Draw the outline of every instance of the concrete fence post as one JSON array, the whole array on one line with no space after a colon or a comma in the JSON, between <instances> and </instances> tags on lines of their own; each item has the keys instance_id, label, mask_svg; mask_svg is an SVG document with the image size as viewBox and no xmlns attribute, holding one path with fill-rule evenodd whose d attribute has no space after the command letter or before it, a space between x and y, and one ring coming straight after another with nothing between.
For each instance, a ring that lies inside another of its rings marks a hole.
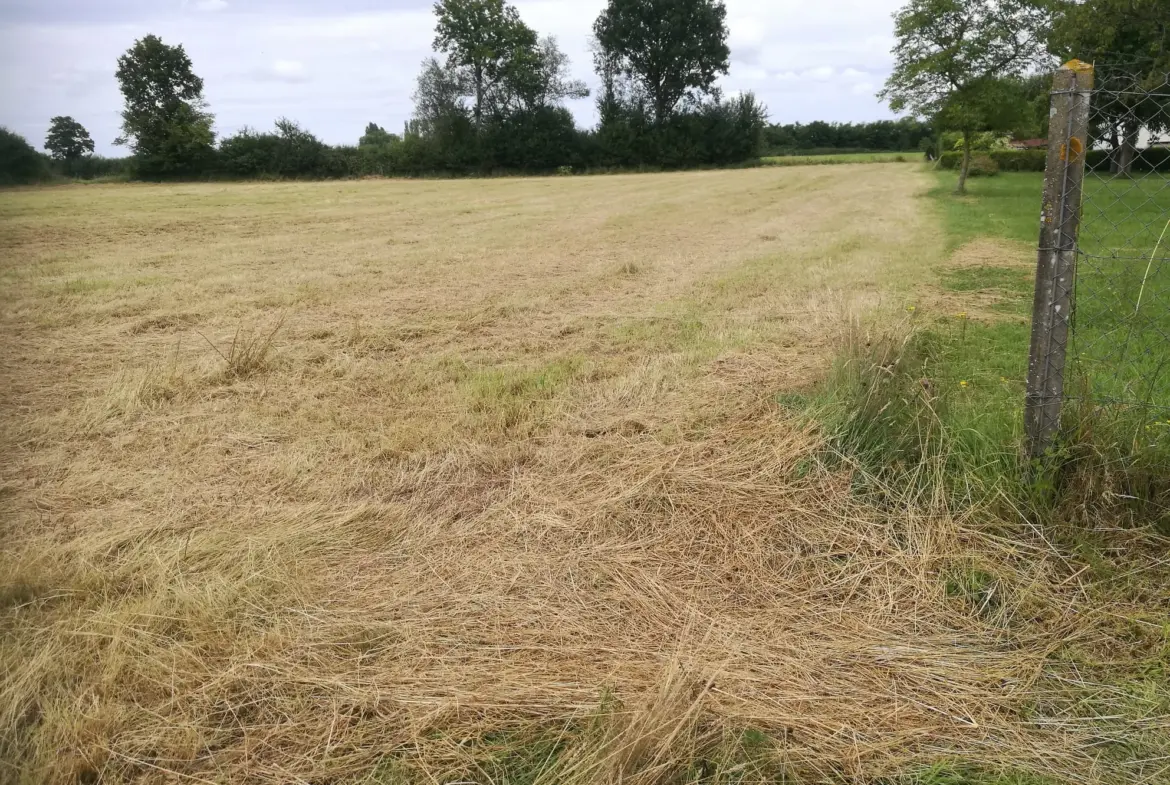
<instances>
[{"instance_id":1,"label":"concrete fence post","mask_svg":"<svg viewBox=\"0 0 1170 785\"><path fill-rule=\"evenodd\" d=\"M1088 142L1088 127L1094 75L1092 66L1073 59L1055 73L1051 95L1049 139L1044 184L1025 410L1025 426L1028 456L1033 459L1041 458L1052 446L1059 431L1064 393L1064 375L1072 315L1082 188Z\"/></svg>"}]
</instances>

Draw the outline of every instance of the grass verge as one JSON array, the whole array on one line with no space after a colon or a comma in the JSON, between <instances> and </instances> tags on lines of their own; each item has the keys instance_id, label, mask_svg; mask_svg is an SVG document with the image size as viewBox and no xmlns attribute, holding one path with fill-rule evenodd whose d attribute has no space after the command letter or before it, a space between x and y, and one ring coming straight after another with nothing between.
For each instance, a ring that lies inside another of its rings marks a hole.
<instances>
[{"instance_id":1,"label":"grass verge","mask_svg":"<svg viewBox=\"0 0 1170 785\"><path fill-rule=\"evenodd\" d=\"M1111 183L1090 183L1086 204L1110 203L1117 212L1112 236L1104 237L1100 219L1086 221L1085 256L1079 278L1076 338L1070 350L1064 435L1048 478L1024 484L1021 457L1023 410L1034 274L1031 262L1040 174L1017 173L973 180L968 197L952 197L952 176L944 173L929 196L942 213L952 257L939 271L939 282L906 304L903 322L883 334L857 334L822 402L846 449L876 477L926 463L943 461L933 476L959 504L995 499L1042 513L1056 484L1063 486L1061 515L1091 510L1124 517L1128 525L1170 526L1170 414L1170 395L1158 373L1165 354L1159 337L1170 333L1170 309L1151 308L1144 322L1102 318L1101 309L1116 315L1137 298L1132 269L1097 260L1154 221L1157 204L1148 200L1149 183L1136 187L1137 194L1116 200ZM1120 331L1126 333L1129 353L1141 362L1108 361Z\"/></svg>"},{"instance_id":2,"label":"grass verge","mask_svg":"<svg viewBox=\"0 0 1170 785\"><path fill-rule=\"evenodd\" d=\"M1101 761L1136 782L1164 782L1166 757L1170 752L1170 690L1164 677L1170 664L1170 600L1165 555L1170 534L1170 420L1142 407L1102 405L1109 394L1134 389L1126 373L1143 375L1145 368L1116 365L1110 374L1086 361L1085 338L1110 340L1097 321L1080 314L1079 342L1074 348L1072 401L1066 406L1064 440L1050 463L1029 467L1021 459L1024 383L1030 334L1031 275L1026 265L1032 252L1041 176L1013 174L973 181L968 197L952 197L953 178L945 174L928 196L942 214L951 256L939 271L939 284L922 288L893 327L855 330L830 382L804 404L829 432L835 461L853 464L853 489L889 505L934 502L968 515L982 528L1010 541L1037 531L1069 567L1084 596L1111 609L1094 639L1081 639L1073 632L1052 650L1038 682L1053 691L1033 709L1060 722L1099 724ZM970 563L947 578L947 592L990 620L1002 620L1002 588L994 572ZM1115 259L1081 271L1082 286L1099 293L1107 276L1112 282L1115 309L1126 300L1126 270ZM1115 201L1117 236L1149 223L1136 211L1152 209L1140 194ZM1152 331L1135 331L1140 353L1164 355L1164 348L1150 343L1170 318L1166 311L1151 314ZM916 782L969 782L965 768L926 771ZM1120 242L1089 233L1081 247L1101 259ZM1090 184L1088 203L1109 202L1109 183ZM1033 782L1011 775L1002 782Z\"/></svg>"}]
</instances>

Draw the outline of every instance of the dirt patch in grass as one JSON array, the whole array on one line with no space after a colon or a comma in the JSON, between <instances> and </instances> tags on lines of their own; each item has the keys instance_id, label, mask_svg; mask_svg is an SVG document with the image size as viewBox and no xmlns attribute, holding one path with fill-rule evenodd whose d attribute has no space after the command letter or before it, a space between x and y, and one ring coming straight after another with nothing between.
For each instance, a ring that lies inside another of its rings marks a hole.
<instances>
[{"instance_id":1,"label":"dirt patch in grass","mask_svg":"<svg viewBox=\"0 0 1170 785\"><path fill-rule=\"evenodd\" d=\"M676 782L699 764L859 781L945 758L1053 772L1064 782L1096 782L1094 725L1028 722L1046 657L1060 642L1093 636L1093 616L1072 568L1037 535L1005 540L935 506L870 507L851 495L849 474L819 465L820 436L775 405L775 395L821 379L851 322L877 305L900 301L941 255L941 240L913 197L930 183L910 167L865 165L576 179L60 188L0 194L6 285L0 319L1 498L0 755L16 782L313 781L499 781L514 759L526 761L522 782ZM963 572L990 577L962 596ZM147 266L159 283L129 287Z\"/></svg>"},{"instance_id":2,"label":"dirt patch in grass","mask_svg":"<svg viewBox=\"0 0 1170 785\"><path fill-rule=\"evenodd\" d=\"M1035 270L1035 250L1024 244L991 238L980 238L969 242L957 249L938 270L939 284L919 287L924 311L950 317L966 313L966 318L987 322L1019 319L1026 315L1031 307Z\"/></svg>"}]
</instances>

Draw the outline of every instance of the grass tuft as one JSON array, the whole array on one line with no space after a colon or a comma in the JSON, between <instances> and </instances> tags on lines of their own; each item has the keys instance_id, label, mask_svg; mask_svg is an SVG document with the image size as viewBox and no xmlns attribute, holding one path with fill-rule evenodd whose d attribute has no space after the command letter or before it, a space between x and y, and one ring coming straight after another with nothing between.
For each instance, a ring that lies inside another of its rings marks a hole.
<instances>
[{"instance_id":1,"label":"grass tuft","mask_svg":"<svg viewBox=\"0 0 1170 785\"><path fill-rule=\"evenodd\" d=\"M242 323L237 327L232 340L226 351L221 350L218 346L203 334L199 334L223 361L222 375L225 380L231 381L247 379L269 368L275 339L285 322L283 314L270 329L261 329L257 327L246 327Z\"/></svg>"}]
</instances>

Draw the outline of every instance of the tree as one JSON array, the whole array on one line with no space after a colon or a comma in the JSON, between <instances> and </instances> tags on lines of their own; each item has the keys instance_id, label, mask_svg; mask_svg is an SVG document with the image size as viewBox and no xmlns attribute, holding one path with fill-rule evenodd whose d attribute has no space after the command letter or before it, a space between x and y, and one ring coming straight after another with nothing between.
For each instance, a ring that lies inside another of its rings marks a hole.
<instances>
[{"instance_id":1,"label":"tree","mask_svg":"<svg viewBox=\"0 0 1170 785\"><path fill-rule=\"evenodd\" d=\"M1050 17L1041 0L912 0L895 15L895 66L880 95L894 111L908 110L917 117L936 120L940 126L962 131L965 149L956 193L965 193L971 154L972 134L1001 124L1003 101L1012 97L1003 80L1019 76L1046 58L1041 42L1046 39Z\"/></svg>"},{"instance_id":2,"label":"tree","mask_svg":"<svg viewBox=\"0 0 1170 785\"><path fill-rule=\"evenodd\" d=\"M49 173L44 157L40 154L21 136L5 128L0 125L0 185L14 185L35 183L46 179Z\"/></svg>"},{"instance_id":3,"label":"tree","mask_svg":"<svg viewBox=\"0 0 1170 785\"><path fill-rule=\"evenodd\" d=\"M589 97L590 92L584 82L571 77L568 56L561 51L555 37L549 36L539 41L535 46L522 48L514 52L511 60L504 65L500 78L488 95L488 102L495 114L505 114L510 111L531 111L558 106L563 100Z\"/></svg>"},{"instance_id":4,"label":"tree","mask_svg":"<svg viewBox=\"0 0 1170 785\"><path fill-rule=\"evenodd\" d=\"M1167 97L1166 80L1170 67L1170 0L1087 0L1080 2L1062 0L1049 44L1050 52L1064 60L1076 58L1097 64L1095 80L1098 89L1093 111L1093 136L1110 144L1111 171L1127 175L1135 155L1142 126L1157 134L1170 128L1170 101Z\"/></svg>"},{"instance_id":5,"label":"tree","mask_svg":"<svg viewBox=\"0 0 1170 785\"><path fill-rule=\"evenodd\" d=\"M454 119L466 119L469 111L463 100L471 87L465 68L457 66L444 65L434 58L429 58L423 62L422 70L417 80L416 89L412 97L415 105L414 120L411 130L421 135L431 134Z\"/></svg>"},{"instance_id":6,"label":"tree","mask_svg":"<svg viewBox=\"0 0 1170 785\"><path fill-rule=\"evenodd\" d=\"M633 92L644 94L652 106L656 124L661 124L671 116L682 99L689 93L705 94L710 92L718 75L728 73L730 51L727 43L726 8L721 0L611 0L593 25L599 51L596 59L608 95L619 91L613 81L619 76L634 82Z\"/></svg>"},{"instance_id":7,"label":"tree","mask_svg":"<svg viewBox=\"0 0 1170 785\"><path fill-rule=\"evenodd\" d=\"M376 146L380 146L389 144L399 141L399 137L386 131L385 129L371 121L367 126L363 135L359 141L359 147Z\"/></svg>"},{"instance_id":8,"label":"tree","mask_svg":"<svg viewBox=\"0 0 1170 785\"><path fill-rule=\"evenodd\" d=\"M423 65L413 97L415 106L414 115L404 134L404 142L408 142L417 155L419 169L437 168L464 169L474 157L477 129L472 119L473 110L466 105L465 96L474 91L469 68L440 63L436 58L428 58Z\"/></svg>"},{"instance_id":9,"label":"tree","mask_svg":"<svg viewBox=\"0 0 1170 785\"><path fill-rule=\"evenodd\" d=\"M122 134L116 144L129 144L137 159L140 171L149 176L197 174L213 154L212 115L205 111L202 79L194 74L191 61L182 46L169 46L156 36L149 35L137 41L119 60L116 74L124 99Z\"/></svg>"},{"instance_id":10,"label":"tree","mask_svg":"<svg viewBox=\"0 0 1170 785\"><path fill-rule=\"evenodd\" d=\"M72 162L94 152L95 145L87 130L71 116L58 116L52 118L50 122L50 128L46 138L45 147L54 159L59 161Z\"/></svg>"},{"instance_id":11,"label":"tree","mask_svg":"<svg viewBox=\"0 0 1170 785\"><path fill-rule=\"evenodd\" d=\"M516 9L503 0L438 0L434 7L437 18L435 49L447 55L447 68L453 70L465 67L474 90L474 116L477 127L481 125L486 96L490 87L505 74L507 66L517 55L536 48L537 40L535 32L522 22Z\"/></svg>"}]
</instances>

